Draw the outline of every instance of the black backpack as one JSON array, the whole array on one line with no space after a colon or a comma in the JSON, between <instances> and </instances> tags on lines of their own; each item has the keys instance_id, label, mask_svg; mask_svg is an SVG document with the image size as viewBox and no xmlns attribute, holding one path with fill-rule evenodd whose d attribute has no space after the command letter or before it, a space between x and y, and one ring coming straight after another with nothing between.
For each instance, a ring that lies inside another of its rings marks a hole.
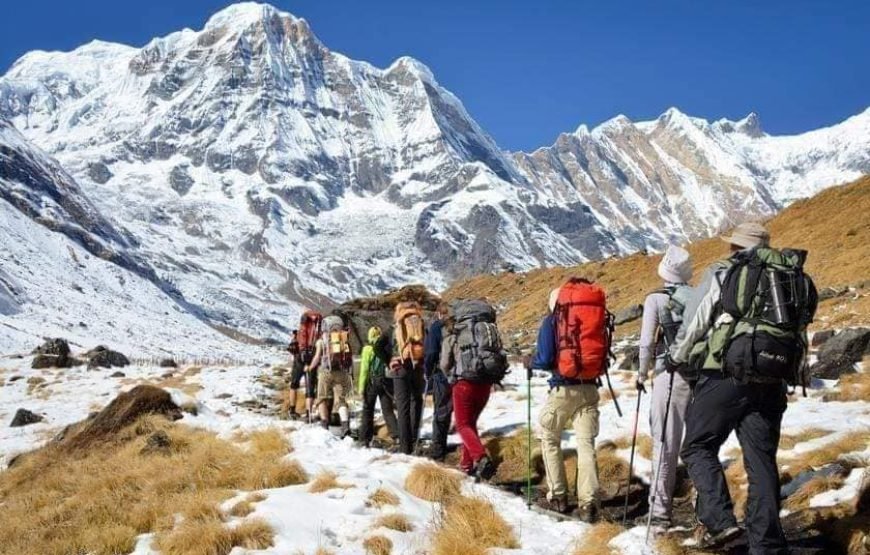
<instances>
[{"instance_id":1,"label":"black backpack","mask_svg":"<svg viewBox=\"0 0 870 555\"><path fill-rule=\"evenodd\" d=\"M506 353L503 348L498 328L496 324L496 313L492 306L481 300L458 300L451 304L451 315L454 321L452 333L456 339L458 373L457 377L471 381L495 383L500 383L508 372L509 366Z\"/></svg>"}]
</instances>

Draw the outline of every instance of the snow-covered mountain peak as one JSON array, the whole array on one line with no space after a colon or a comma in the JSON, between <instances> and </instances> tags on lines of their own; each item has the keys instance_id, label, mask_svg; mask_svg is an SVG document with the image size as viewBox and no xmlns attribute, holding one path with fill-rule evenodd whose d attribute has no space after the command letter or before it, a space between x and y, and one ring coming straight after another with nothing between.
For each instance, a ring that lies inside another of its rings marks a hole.
<instances>
[{"instance_id":1,"label":"snow-covered mountain peak","mask_svg":"<svg viewBox=\"0 0 870 555\"><path fill-rule=\"evenodd\" d=\"M271 20L276 18L297 21L301 19L287 12L282 11L270 4L255 2L239 2L230 5L212 15L205 23L204 30L223 27L227 27L238 30L246 27L252 24Z\"/></svg>"}]
</instances>

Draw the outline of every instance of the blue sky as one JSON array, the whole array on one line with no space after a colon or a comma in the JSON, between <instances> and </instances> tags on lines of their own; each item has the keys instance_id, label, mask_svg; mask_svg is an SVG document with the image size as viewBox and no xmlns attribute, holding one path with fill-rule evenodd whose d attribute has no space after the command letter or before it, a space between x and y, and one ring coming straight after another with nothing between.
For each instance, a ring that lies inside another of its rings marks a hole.
<instances>
[{"instance_id":1,"label":"blue sky","mask_svg":"<svg viewBox=\"0 0 870 555\"><path fill-rule=\"evenodd\" d=\"M635 120L652 119L672 105L697 117L738 119L750 111L759 112L764 129L774 134L799 132L839 121L870 106L870 1L695 1L539 0L535 1L445 0L422 2L411 0L275 0L274 5L307 19L321 40L332 49L383 67L401 55L411 55L430 66L440 83L458 95L471 113L503 148L527 150L552 143L560 132L573 130L581 123L596 124L622 112ZM231 2L210 0L69 0L50 2L32 0L7 7L0 22L0 72L29 49L67 50L95 38L138 45L183 27L200 28L210 14Z\"/></svg>"}]
</instances>

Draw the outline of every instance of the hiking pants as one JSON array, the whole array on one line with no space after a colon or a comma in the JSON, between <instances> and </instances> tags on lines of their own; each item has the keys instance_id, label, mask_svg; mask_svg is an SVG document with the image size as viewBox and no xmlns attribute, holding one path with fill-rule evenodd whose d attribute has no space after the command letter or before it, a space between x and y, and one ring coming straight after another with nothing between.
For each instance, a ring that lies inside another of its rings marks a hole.
<instances>
[{"instance_id":1,"label":"hiking pants","mask_svg":"<svg viewBox=\"0 0 870 555\"><path fill-rule=\"evenodd\" d=\"M652 385L650 415L650 435L653 441L653 454L652 463L653 481L656 485L656 492L650 492L650 505L653 519L670 523L673 503L673 494L676 482L676 474L680 449L682 444L686 413L691 397L691 386L678 372L672 373L663 371L656 375ZM673 387L671 392L670 409L667 404L671 377L673 375ZM666 429L663 428L666 411L667 415ZM656 482L655 472L660 472Z\"/></svg>"},{"instance_id":2,"label":"hiking pants","mask_svg":"<svg viewBox=\"0 0 870 555\"><path fill-rule=\"evenodd\" d=\"M476 463L487 454L485 449L481 442L477 428L478 419L489 399L492 387L491 383L481 382L473 382L466 380L459 380L452 387L453 406L455 411L456 429L462 440L460 466L463 471L470 472Z\"/></svg>"},{"instance_id":3,"label":"hiking pants","mask_svg":"<svg viewBox=\"0 0 870 555\"><path fill-rule=\"evenodd\" d=\"M409 366L404 376L400 378L393 378L394 401L396 406L400 447L402 452L406 454L412 454L418 437L423 407L423 394L425 379L421 364L413 367Z\"/></svg>"},{"instance_id":4,"label":"hiking pants","mask_svg":"<svg viewBox=\"0 0 870 555\"><path fill-rule=\"evenodd\" d=\"M577 448L577 490L578 504L582 506L596 501L599 486L595 448L595 440L599 431L599 394L596 386L591 384L581 385L561 385L551 390L539 417L539 433L548 489L548 499L567 496L568 488L561 444L562 433L568 425L573 426Z\"/></svg>"},{"instance_id":5,"label":"hiking pants","mask_svg":"<svg viewBox=\"0 0 870 555\"><path fill-rule=\"evenodd\" d=\"M363 395L363 406L358 439L366 445L370 444L374 435L374 415L376 403L380 400L381 411L390 434L395 439L398 435L398 426L393 404L392 381L383 376L370 377L365 387Z\"/></svg>"},{"instance_id":6,"label":"hiking pants","mask_svg":"<svg viewBox=\"0 0 870 555\"><path fill-rule=\"evenodd\" d=\"M352 393L352 380L349 372L345 370L327 370L322 373L319 380L318 386L317 405L326 402L331 402L331 408L335 407L339 408L342 407L347 408L347 395Z\"/></svg>"},{"instance_id":7,"label":"hiking pants","mask_svg":"<svg viewBox=\"0 0 870 555\"><path fill-rule=\"evenodd\" d=\"M305 377L306 384L305 391L305 397L308 399L314 399L317 395L317 370L313 370L308 373L304 373L304 365L300 357L296 356L294 361L291 374L290 389L297 390L300 388L302 378Z\"/></svg>"},{"instance_id":8,"label":"hiking pants","mask_svg":"<svg viewBox=\"0 0 870 555\"><path fill-rule=\"evenodd\" d=\"M453 395L451 391L452 388L446 376L440 371L435 371L432 377L433 402L434 408L433 419L432 440L431 453L433 457L443 457L447 451L447 439L449 432L453 410Z\"/></svg>"},{"instance_id":9,"label":"hiking pants","mask_svg":"<svg viewBox=\"0 0 870 555\"><path fill-rule=\"evenodd\" d=\"M779 518L780 506L778 469L776 459L782 417L787 405L785 384L750 383L742 384L717 372L701 374L686 416L687 428L682 455L698 493L696 511L699 519L711 532L716 533L737 525L722 466L718 456L720 447L734 429L741 447L748 480L748 501L745 520L751 555L779 555L789 553Z\"/></svg>"}]
</instances>

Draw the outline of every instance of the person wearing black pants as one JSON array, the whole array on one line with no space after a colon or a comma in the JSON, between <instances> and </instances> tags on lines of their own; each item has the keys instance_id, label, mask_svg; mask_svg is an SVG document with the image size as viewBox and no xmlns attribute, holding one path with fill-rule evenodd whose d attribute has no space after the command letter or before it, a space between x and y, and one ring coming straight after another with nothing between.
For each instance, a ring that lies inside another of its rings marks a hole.
<instances>
[{"instance_id":1,"label":"person wearing black pants","mask_svg":"<svg viewBox=\"0 0 870 555\"><path fill-rule=\"evenodd\" d=\"M396 407L400 448L401 452L407 454L413 454L419 433L423 407L423 392L425 384L423 365L409 360L401 361L395 360L394 364L398 363L403 366L404 373L402 377L392 378L393 384L394 402Z\"/></svg>"},{"instance_id":2,"label":"person wearing black pants","mask_svg":"<svg viewBox=\"0 0 870 555\"><path fill-rule=\"evenodd\" d=\"M398 427L393 400L393 381L385 376L384 368L391 355L388 337L381 334L380 328L374 327L368 331L369 342L362 351L359 380L359 392L363 399L363 408L359 431L359 442L366 447L370 446L374 435L374 415L376 402L380 399L380 404L385 423L394 442L398 437Z\"/></svg>"},{"instance_id":3,"label":"person wearing black pants","mask_svg":"<svg viewBox=\"0 0 870 555\"><path fill-rule=\"evenodd\" d=\"M437 319L430 325L425 341L424 369L427 380L431 380L431 389L433 393L433 404L434 408L433 417L432 440L429 455L434 460L443 461L447 453L447 438L449 433L453 411L452 388L447 378L439 367L439 359L441 351L444 322L448 314L448 307L444 304L440 304L437 310Z\"/></svg>"}]
</instances>

